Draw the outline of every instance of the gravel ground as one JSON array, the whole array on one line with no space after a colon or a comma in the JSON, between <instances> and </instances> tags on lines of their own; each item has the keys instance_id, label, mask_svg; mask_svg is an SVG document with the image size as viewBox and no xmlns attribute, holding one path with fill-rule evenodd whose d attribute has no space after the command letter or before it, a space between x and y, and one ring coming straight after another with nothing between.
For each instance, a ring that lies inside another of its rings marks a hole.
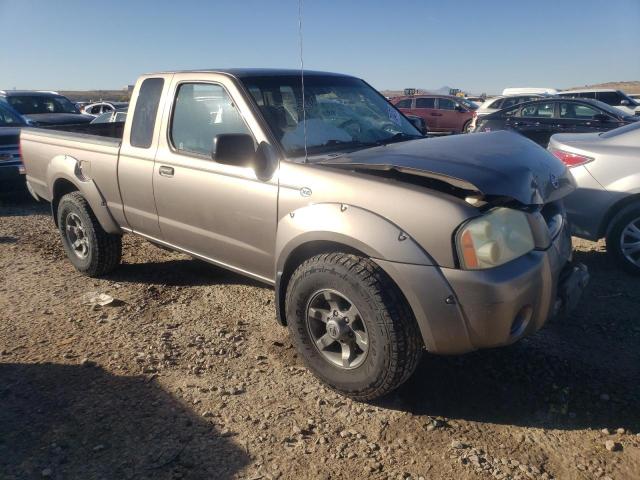
<instances>
[{"instance_id":1,"label":"gravel ground","mask_svg":"<svg viewBox=\"0 0 640 480\"><path fill-rule=\"evenodd\" d=\"M603 244L576 240L577 258L589 266L593 280L578 310L568 318L554 320L536 335L510 347L455 357L426 356L412 379L394 394L374 404L356 403L324 389L303 367L288 338L286 329L276 324L271 288L176 253L165 252L135 237L125 237L123 266L107 278L96 281L77 274L66 258L46 205L6 198L0 202L0 479L227 479L315 478L434 479L631 479L640 477L640 318L640 281L617 270L606 257ZM83 302L88 292L106 293L117 300L103 308Z\"/></svg>"}]
</instances>

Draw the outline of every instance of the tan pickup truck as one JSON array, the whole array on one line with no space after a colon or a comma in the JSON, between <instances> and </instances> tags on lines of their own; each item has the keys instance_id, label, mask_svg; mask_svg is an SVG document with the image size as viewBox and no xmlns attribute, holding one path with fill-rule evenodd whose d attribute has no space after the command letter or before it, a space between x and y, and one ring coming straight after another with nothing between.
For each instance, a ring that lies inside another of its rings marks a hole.
<instances>
[{"instance_id":1,"label":"tan pickup truck","mask_svg":"<svg viewBox=\"0 0 640 480\"><path fill-rule=\"evenodd\" d=\"M28 187L35 198L49 201L68 258L79 271L91 276L106 275L120 263L122 234L131 232L158 244L274 285L278 322L288 326L292 339L311 370L333 389L358 399L373 399L397 387L412 374L424 349L432 353L455 354L508 344L538 330L550 316L574 305L588 278L585 266L571 264L571 242L562 200L575 186L563 163L524 137L504 132L426 139L412 123L364 81L349 76L305 71L303 87L300 71L249 69L158 73L141 77L135 86L126 123L24 130L20 137Z\"/></svg>"}]
</instances>

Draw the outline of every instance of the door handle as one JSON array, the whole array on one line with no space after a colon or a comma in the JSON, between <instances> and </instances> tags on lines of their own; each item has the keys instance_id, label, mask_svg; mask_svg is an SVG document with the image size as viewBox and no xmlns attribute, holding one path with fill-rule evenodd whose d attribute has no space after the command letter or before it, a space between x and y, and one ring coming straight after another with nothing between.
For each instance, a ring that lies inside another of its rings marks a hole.
<instances>
[{"instance_id":1,"label":"door handle","mask_svg":"<svg viewBox=\"0 0 640 480\"><path fill-rule=\"evenodd\" d=\"M174 169L173 167L165 166L160 166L159 169L159 174L162 176L169 177L173 177L174 173Z\"/></svg>"},{"instance_id":2,"label":"door handle","mask_svg":"<svg viewBox=\"0 0 640 480\"><path fill-rule=\"evenodd\" d=\"M442 114L438 113L431 113L431 116L442 116Z\"/></svg>"}]
</instances>

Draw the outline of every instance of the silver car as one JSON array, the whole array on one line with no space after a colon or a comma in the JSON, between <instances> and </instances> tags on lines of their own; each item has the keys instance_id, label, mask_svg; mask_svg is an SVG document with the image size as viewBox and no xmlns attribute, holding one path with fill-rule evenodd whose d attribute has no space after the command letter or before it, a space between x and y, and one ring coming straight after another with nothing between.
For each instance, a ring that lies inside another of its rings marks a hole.
<instances>
[{"instance_id":1,"label":"silver car","mask_svg":"<svg viewBox=\"0 0 640 480\"><path fill-rule=\"evenodd\" d=\"M576 236L592 240L606 238L607 250L625 270L635 274L640 274L640 121L603 133L575 134L558 134L551 137L548 149L569 166L578 185L578 189L564 200Z\"/></svg>"}]
</instances>

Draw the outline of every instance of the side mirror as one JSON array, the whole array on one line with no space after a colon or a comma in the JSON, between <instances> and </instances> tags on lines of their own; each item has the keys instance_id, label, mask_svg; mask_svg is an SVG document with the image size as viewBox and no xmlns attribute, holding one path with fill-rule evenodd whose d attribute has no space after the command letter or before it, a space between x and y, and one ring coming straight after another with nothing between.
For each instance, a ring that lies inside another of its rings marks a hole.
<instances>
[{"instance_id":1,"label":"side mirror","mask_svg":"<svg viewBox=\"0 0 640 480\"><path fill-rule=\"evenodd\" d=\"M427 129L426 124L423 118L422 117L414 116L407 116L407 117L410 121L423 135L427 135Z\"/></svg>"},{"instance_id":2,"label":"side mirror","mask_svg":"<svg viewBox=\"0 0 640 480\"><path fill-rule=\"evenodd\" d=\"M620 105L625 106L626 106L630 105L630 101L626 99L623 99L620 103Z\"/></svg>"},{"instance_id":3,"label":"side mirror","mask_svg":"<svg viewBox=\"0 0 640 480\"><path fill-rule=\"evenodd\" d=\"M253 138L247 134L218 134L213 138L212 159L218 163L242 167L253 167L254 159L256 151Z\"/></svg>"},{"instance_id":4,"label":"side mirror","mask_svg":"<svg viewBox=\"0 0 640 480\"><path fill-rule=\"evenodd\" d=\"M597 114L593 116L593 120L595 121L602 122L606 122L610 121L610 117L608 115L602 114Z\"/></svg>"}]
</instances>

